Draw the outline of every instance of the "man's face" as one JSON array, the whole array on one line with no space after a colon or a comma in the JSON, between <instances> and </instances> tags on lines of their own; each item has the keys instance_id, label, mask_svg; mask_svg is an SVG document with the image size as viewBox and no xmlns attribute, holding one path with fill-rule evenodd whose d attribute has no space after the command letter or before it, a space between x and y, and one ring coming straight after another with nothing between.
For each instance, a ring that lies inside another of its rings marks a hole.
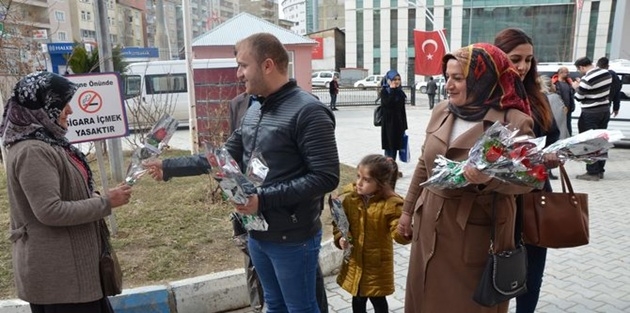
<instances>
[{"instance_id":1,"label":"man's face","mask_svg":"<svg viewBox=\"0 0 630 313\"><path fill-rule=\"evenodd\" d=\"M251 53L251 48L245 44L237 50L236 60L238 65L237 74L237 78L241 81L245 83L246 92L249 94L266 96L266 86L263 75L261 64L258 63Z\"/></svg>"},{"instance_id":2,"label":"man's face","mask_svg":"<svg viewBox=\"0 0 630 313\"><path fill-rule=\"evenodd\" d=\"M566 80L566 79L568 76L569 72L567 68L562 68L558 71L558 75L561 80Z\"/></svg>"}]
</instances>

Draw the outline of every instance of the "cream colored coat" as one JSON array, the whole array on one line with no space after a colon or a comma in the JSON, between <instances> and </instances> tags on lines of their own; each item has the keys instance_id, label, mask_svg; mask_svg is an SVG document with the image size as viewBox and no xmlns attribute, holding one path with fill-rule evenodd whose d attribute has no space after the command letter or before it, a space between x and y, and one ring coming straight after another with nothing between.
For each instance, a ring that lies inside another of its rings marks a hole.
<instances>
[{"instance_id":1,"label":"cream colored coat","mask_svg":"<svg viewBox=\"0 0 630 313\"><path fill-rule=\"evenodd\" d=\"M423 151L416 168L405 201L403 211L413 212L413 234L406 290L405 313L490 313L507 312L508 308L507 302L491 308L486 308L475 303L472 298L474 291L481 276L488 254L490 240L492 199L494 192L499 193L496 200L497 228L495 248L499 250L514 248L515 201L512 195L530 192L530 188L508 184L493 178L487 186L471 185L460 189L442 190L432 187L423 188L418 185L425 181L434 168L434 161L437 155L441 154L452 160L465 160L469 150L488 126L497 121L507 120L511 127L520 129L521 134L533 135L531 118L518 110L512 109L507 112L491 109L482 121L449 143L449 139L456 117L448 111L446 102L442 102L434 109L428 125Z\"/></svg>"}]
</instances>

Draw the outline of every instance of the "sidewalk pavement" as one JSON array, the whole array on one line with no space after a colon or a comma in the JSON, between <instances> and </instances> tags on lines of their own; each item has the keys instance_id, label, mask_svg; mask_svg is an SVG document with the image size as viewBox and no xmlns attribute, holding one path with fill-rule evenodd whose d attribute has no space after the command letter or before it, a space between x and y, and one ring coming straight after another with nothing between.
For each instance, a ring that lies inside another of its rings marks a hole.
<instances>
[{"instance_id":1,"label":"sidewalk pavement","mask_svg":"<svg viewBox=\"0 0 630 313\"><path fill-rule=\"evenodd\" d=\"M572 184L576 192L585 192L589 194L590 225L590 245L566 249L549 249L542 290L537 312L544 313L558 313L562 312L589 313L593 312L612 313L630 312L630 195L626 195L627 190L622 186L630 182L630 149L614 148L610 153L610 157L607 162L605 179L598 182L582 181L573 177L586 171L584 164L570 161L565 166L572 179ZM365 154L382 153L380 146L380 128L372 126L372 107L361 107L355 108L341 107L335 113L337 120L337 137L340 159L342 163L355 166ZM426 99L421 99L417 106L408 106L407 111L412 161L418 157L424 140L424 130L431 113ZM391 312L403 312L407 267L409 262L410 246L396 245L395 250L395 270L396 290L394 294L387 297ZM325 279L331 313L351 313L351 296L337 285L333 275ZM403 175L397 184L397 191L402 195L406 194L416 162L398 163ZM561 190L559 180L552 181L554 190ZM514 312L514 299L510 304L510 312ZM250 312L246 308L236 312ZM373 312L370 304L368 312Z\"/></svg>"}]
</instances>

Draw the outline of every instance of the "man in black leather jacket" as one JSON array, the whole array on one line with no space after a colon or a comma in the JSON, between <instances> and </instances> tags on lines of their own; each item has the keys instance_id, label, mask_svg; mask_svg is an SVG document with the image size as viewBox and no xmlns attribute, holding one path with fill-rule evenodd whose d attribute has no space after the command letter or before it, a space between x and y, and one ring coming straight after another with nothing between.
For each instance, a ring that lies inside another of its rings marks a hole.
<instances>
[{"instance_id":1,"label":"man in black leather jacket","mask_svg":"<svg viewBox=\"0 0 630 313\"><path fill-rule=\"evenodd\" d=\"M288 54L277 38L267 33L258 33L240 41L236 46L239 79L245 83L247 94L260 95L247 111L240 126L224 144L231 156L238 162L242 169L246 167L254 151L261 153L269 168L265 181L249 199L247 205L236 205L236 211L242 214L262 213L269 226L267 231L249 231L248 247L263 286L265 301L269 312L319 312L315 294L315 279L322 232L320 218L325 194L335 189L339 182L339 162L334 130L335 126L334 116L331 111L309 93L298 87L288 76ZM176 176L190 176L209 172L210 165L202 155L153 162L148 165L153 176L166 180Z\"/></svg>"}]
</instances>

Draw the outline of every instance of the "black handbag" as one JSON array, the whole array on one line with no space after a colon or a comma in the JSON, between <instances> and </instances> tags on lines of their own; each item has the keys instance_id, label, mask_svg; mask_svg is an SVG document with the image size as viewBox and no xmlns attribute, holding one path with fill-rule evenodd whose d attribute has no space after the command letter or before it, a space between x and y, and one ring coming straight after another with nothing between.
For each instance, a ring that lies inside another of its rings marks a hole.
<instances>
[{"instance_id":1,"label":"black handbag","mask_svg":"<svg viewBox=\"0 0 630 313\"><path fill-rule=\"evenodd\" d=\"M517 216L515 234L521 234L515 249L498 252L494 252L494 242L496 227L496 211L495 213L496 192L492 204L492 225L489 254L487 262L480 280L473 296L473 300L482 306L491 307L515 297L519 296L527 292L526 282L527 278L527 252L522 239L522 210L517 205Z\"/></svg>"},{"instance_id":2,"label":"black handbag","mask_svg":"<svg viewBox=\"0 0 630 313\"><path fill-rule=\"evenodd\" d=\"M382 108L381 104L377 104L376 108L374 109L374 113L373 122L374 126L382 126ZM377 102L381 99L378 99L374 102L379 103Z\"/></svg>"}]
</instances>

